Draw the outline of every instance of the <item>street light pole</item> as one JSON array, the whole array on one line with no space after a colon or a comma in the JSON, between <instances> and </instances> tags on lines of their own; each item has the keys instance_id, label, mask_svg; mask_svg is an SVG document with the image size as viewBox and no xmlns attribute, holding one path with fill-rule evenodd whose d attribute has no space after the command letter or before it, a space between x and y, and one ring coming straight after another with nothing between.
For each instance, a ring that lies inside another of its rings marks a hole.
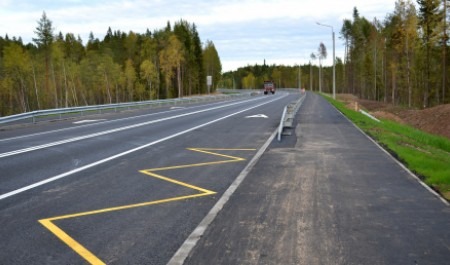
<instances>
[{"instance_id":1,"label":"street light pole","mask_svg":"<svg viewBox=\"0 0 450 265\"><path fill-rule=\"evenodd\" d=\"M336 97L335 95L336 93L335 74L335 35L333 27L329 25L318 23L320 22L316 22L318 25L331 28L332 32L333 50L333 99L337 98Z\"/></svg>"}]
</instances>

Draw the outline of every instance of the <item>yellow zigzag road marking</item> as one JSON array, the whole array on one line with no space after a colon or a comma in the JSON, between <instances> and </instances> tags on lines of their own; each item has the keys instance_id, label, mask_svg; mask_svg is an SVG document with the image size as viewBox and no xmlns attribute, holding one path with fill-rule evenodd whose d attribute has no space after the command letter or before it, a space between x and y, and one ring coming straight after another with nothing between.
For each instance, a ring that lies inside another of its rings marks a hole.
<instances>
[{"instance_id":1,"label":"yellow zigzag road marking","mask_svg":"<svg viewBox=\"0 0 450 265\"><path fill-rule=\"evenodd\" d=\"M54 223L54 221L85 216L123 210L165 203L182 200L211 195L217 192L212 191L196 186L170 178L154 173L160 171L185 168L197 167L215 165L236 162L244 161L244 158L217 153L211 151L253 151L256 149L220 149L198 148L188 148L188 150L225 158L226 160L193 164L188 164L175 166L156 168L141 170L139 172L158 179L189 188L199 191L200 193L192 195L173 197L165 199L139 203L95 210L65 215L39 220L39 222L73 250L86 260L91 264L106 264L91 252L66 233Z\"/></svg>"}]
</instances>

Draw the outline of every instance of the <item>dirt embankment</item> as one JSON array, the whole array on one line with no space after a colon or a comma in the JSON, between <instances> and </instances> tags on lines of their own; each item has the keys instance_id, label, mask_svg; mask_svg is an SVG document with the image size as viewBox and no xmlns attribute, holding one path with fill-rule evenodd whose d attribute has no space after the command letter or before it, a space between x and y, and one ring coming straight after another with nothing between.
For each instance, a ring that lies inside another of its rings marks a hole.
<instances>
[{"instance_id":1,"label":"dirt embankment","mask_svg":"<svg viewBox=\"0 0 450 265\"><path fill-rule=\"evenodd\" d=\"M355 104L369 111L373 115L378 118L387 119L412 126L421 130L437 135L443 136L450 139L450 104L441 105L423 110L403 108L382 102L358 99L356 96L347 94L338 94L337 98L346 103L348 108L355 109Z\"/></svg>"}]
</instances>

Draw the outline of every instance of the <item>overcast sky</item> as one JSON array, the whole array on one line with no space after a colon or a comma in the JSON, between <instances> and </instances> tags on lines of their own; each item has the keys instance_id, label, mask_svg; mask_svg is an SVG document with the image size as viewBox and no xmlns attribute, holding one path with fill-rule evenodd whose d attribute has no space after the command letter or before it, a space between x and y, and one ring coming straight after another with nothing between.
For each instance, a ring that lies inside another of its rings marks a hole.
<instances>
[{"instance_id":1,"label":"overcast sky","mask_svg":"<svg viewBox=\"0 0 450 265\"><path fill-rule=\"evenodd\" d=\"M387 13L393 13L396 0L353 0L349 1L329 0L198 0L192 1L170 0L47 0L0 0L0 36L21 37L25 43L31 42L35 35L34 31L44 10L52 22L56 33L60 31L64 34L69 32L81 36L85 45L91 30L96 38L103 39L107 29L144 33L147 28L151 30L164 28L168 21L173 22L183 19L196 24L202 41L212 40L215 45L221 59L223 71L234 70L241 66L262 64L265 58L267 64L278 64L291 65L307 63L312 52L316 53L320 42L325 43L329 56L325 64L331 64L332 56L332 41L331 28L317 26L316 21L333 26L336 36L336 56L343 58L343 41L339 37L343 19L352 17L353 7L357 7L361 15L372 21L374 17L383 21Z\"/></svg>"}]
</instances>

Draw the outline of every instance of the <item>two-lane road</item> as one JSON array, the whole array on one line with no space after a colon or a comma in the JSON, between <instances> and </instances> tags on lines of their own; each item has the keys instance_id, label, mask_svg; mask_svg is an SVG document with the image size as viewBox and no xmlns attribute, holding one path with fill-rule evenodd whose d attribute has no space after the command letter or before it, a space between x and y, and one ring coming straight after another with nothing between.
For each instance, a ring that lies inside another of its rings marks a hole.
<instances>
[{"instance_id":1,"label":"two-lane road","mask_svg":"<svg viewBox=\"0 0 450 265\"><path fill-rule=\"evenodd\" d=\"M269 137L277 126L284 106L299 97L299 94L278 93L273 96L258 96L239 100L188 106L182 108L153 110L137 113L130 113L129 117L100 116L95 123L75 123L69 120L51 124L51 129L45 130L45 125L27 127L15 130L0 131L0 233L2 240L0 244L0 264L102 264L165 264L261 146Z\"/></svg>"}]
</instances>

